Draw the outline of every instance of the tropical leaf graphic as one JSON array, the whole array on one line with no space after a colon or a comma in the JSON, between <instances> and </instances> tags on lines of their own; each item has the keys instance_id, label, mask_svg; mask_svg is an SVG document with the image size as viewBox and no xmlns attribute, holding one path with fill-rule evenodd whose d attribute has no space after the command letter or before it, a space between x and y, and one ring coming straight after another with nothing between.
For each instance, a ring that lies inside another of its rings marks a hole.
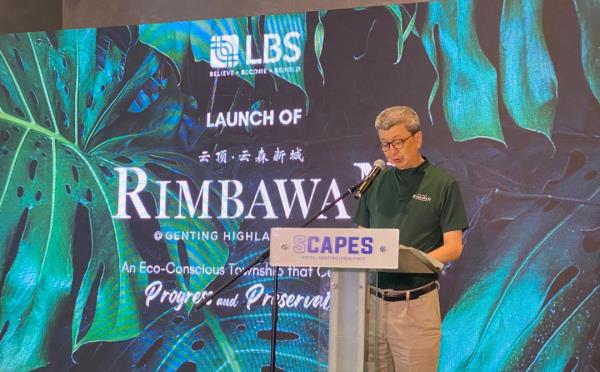
<instances>
[{"instance_id":1,"label":"tropical leaf graphic","mask_svg":"<svg viewBox=\"0 0 600 372\"><path fill-rule=\"evenodd\" d=\"M317 67L320 74L322 78L323 84L325 84L325 76L323 68L321 64L321 56L323 48L325 36L324 30L323 19L326 15L327 11L319 11L318 16L319 21L315 28L314 43L315 53L317 60Z\"/></svg>"},{"instance_id":2,"label":"tropical leaf graphic","mask_svg":"<svg viewBox=\"0 0 600 372\"><path fill-rule=\"evenodd\" d=\"M147 283L146 275L130 275L120 269L127 264L136 264L142 260L127 220L114 219L119 183L116 168L127 166L145 166L158 172L198 173L189 160L168 150L176 143L178 126L181 118L182 98L173 81L141 112L123 121L121 117L148 82L165 74L157 53L145 48L135 49L139 63L130 70L125 68L127 53L92 30L4 35L0 39L0 197L0 209L6 218L0 229L2 284L0 314L3 330L0 346L0 366L12 369L33 369L47 364L50 342L58 315L72 305L72 351L89 342L124 340L138 335L144 327L141 296ZM82 278L74 278L73 256L85 254L71 251L79 226L87 224L90 232L89 260ZM223 265L227 258L227 246L212 241L210 257L200 244L191 247L185 258L193 264ZM211 276L197 276L191 279L178 276L177 281L181 288L202 289L212 280ZM192 226L200 231L212 224L195 219L190 225L181 221L160 223L164 231ZM148 190L158 197L157 174L148 169ZM181 254L175 242L166 242L171 260L179 263Z\"/></svg>"},{"instance_id":3,"label":"tropical leaf graphic","mask_svg":"<svg viewBox=\"0 0 600 372\"><path fill-rule=\"evenodd\" d=\"M390 5L385 6L394 18L396 22L398 34L397 43L397 55L396 64L400 62L403 54L404 44L410 35L412 33L416 32L415 28L415 24L417 13L417 5L415 5L415 11L410 17L409 23L407 25L404 29L403 18L403 11L408 12L405 6L397 5Z\"/></svg>"},{"instance_id":4,"label":"tropical leaf graphic","mask_svg":"<svg viewBox=\"0 0 600 372\"><path fill-rule=\"evenodd\" d=\"M538 193L495 190L483 206L474 234L485 236L485 243L475 251L463 258L461 274L466 287L460 298L444 319L443 352L441 365L446 371L491 369L496 370L561 370L574 360L579 361L579 367L585 370L589 366L588 347L592 342L600 317L595 310L600 302L598 268L599 257L597 234L600 223L598 216L600 193L595 166L600 159L591 149L597 145L597 140L560 134L557 138L558 152L551 160L552 164L563 164L562 174L547 178L551 174L542 175L543 169L531 171L530 176L545 181ZM490 262L485 270L476 268L474 262ZM523 226L531 227L524 231Z\"/></svg>"},{"instance_id":5,"label":"tropical leaf graphic","mask_svg":"<svg viewBox=\"0 0 600 372\"><path fill-rule=\"evenodd\" d=\"M279 35L282 41L291 32L296 32L298 37L296 39L301 47L293 53L300 53L300 59L297 61L289 62L285 57L274 63L265 63L265 67L271 68L274 72L274 75L278 76L301 89L305 96L307 110L309 103L309 98L304 83L304 56L307 32L306 19L306 13L294 13L296 14L273 15L266 16L263 27L265 33L271 33Z\"/></svg>"},{"instance_id":6,"label":"tropical leaf graphic","mask_svg":"<svg viewBox=\"0 0 600 372\"><path fill-rule=\"evenodd\" d=\"M538 0L525 2L504 0L500 29L500 72L501 88L504 102L514 121L520 126L530 130L542 133L551 141L557 101L557 79L545 40L542 27L542 10L543 0Z\"/></svg>"},{"instance_id":7,"label":"tropical leaf graphic","mask_svg":"<svg viewBox=\"0 0 600 372\"><path fill-rule=\"evenodd\" d=\"M431 91L428 104L430 110L441 83L444 113L453 137L455 141L464 141L476 138L489 138L504 142L498 111L497 80L496 70L484 54L479 43L475 26L475 0L458 0L454 1L437 1L429 4L421 35L425 50L438 76ZM435 37L435 29L439 30L439 41Z\"/></svg>"},{"instance_id":8,"label":"tropical leaf graphic","mask_svg":"<svg viewBox=\"0 0 600 372\"><path fill-rule=\"evenodd\" d=\"M428 103L432 122L431 108L441 83L444 113L454 139L460 141L477 138L489 138L505 142L498 115L497 74L500 78L500 88L505 107L517 125L526 129L543 134L552 142L552 133L558 101L558 81L544 35L542 9L545 1L539 0L528 2L504 0L499 31L499 45L500 49L498 73L483 52L479 43L475 22L475 9L478 3L484 4L475 0L435 1L428 4L428 10L422 32L422 41L437 76L432 88ZM581 34L581 59L586 79L593 94L600 101L598 92L600 63L598 56L599 44L594 20L600 13L600 3L594 0L586 1L574 1Z\"/></svg>"},{"instance_id":9,"label":"tropical leaf graphic","mask_svg":"<svg viewBox=\"0 0 600 372\"><path fill-rule=\"evenodd\" d=\"M247 56L243 52L246 47L246 36L248 32L247 18L229 18L225 19L192 21L168 23L139 25L139 29L141 42L153 47L168 57L176 67L180 77L183 75L184 63L189 52L196 62L202 61L211 63L211 48L215 52L222 47L211 38L216 35L235 35L239 42L237 51L230 57L236 58L240 66L248 66ZM254 75L247 74L239 76L253 87L255 82ZM225 49L225 53L230 53L229 49Z\"/></svg>"},{"instance_id":10,"label":"tropical leaf graphic","mask_svg":"<svg viewBox=\"0 0 600 372\"><path fill-rule=\"evenodd\" d=\"M600 104L600 29L597 21L600 17L600 1L596 0L573 0L579 20L581 35L581 56L584 72L590 88Z\"/></svg>"},{"instance_id":11,"label":"tropical leaf graphic","mask_svg":"<svg viewBox=\"0 0 600 372\"><path fill-rule=\"evenodd\" d=\"M232 308L230 314L215 309L215 298L210 306L202 310L198 320L191 321L180 312L169 310L148 327L137 339L131 342L116 361L112 368L132 370L143 369L156 369L175 370L186 364L192 365L204 370L259 370L268 364L270 357L270 348L271 310L270 303L264 306L254 304L251 310L240 311ZM317 312L312 309L297 309L280 309L278 328L277 365L285 370L326 370L326 364L314 358L316 351L323 352L327 346L327 331L326 318L319 318ZM227 290L217 297L231 298L234 293L243 293L250 285L261 283L268 287L272 279L267 277L248 282ZM239 296L239 308L246 307L243 296ZM296 286L308 284L294 279ZM297 287L289 292L296 293ZM193 320L199 315L192 315ZM216 316L216 311L222 314Z\"/></svg>"}]
</instances>

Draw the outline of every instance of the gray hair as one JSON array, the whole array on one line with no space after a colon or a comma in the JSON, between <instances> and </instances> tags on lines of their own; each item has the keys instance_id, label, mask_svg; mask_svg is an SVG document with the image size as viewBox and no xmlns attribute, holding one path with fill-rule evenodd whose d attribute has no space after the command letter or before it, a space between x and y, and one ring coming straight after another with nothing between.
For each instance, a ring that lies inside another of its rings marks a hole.
<instances>
[{"instance_id":1,"label":"gray hair","mask_svg":"<svg viewBox=\"0 0 600 372\"><path fill-rule=\"evenodd\" d=\"M375 118L375 128L378 130L387 130L397 125L402 124L411 134L415 134L421 130L419 118L415 110L408 106L394 106L385 109Z\"/></svg>"}]
</instances>

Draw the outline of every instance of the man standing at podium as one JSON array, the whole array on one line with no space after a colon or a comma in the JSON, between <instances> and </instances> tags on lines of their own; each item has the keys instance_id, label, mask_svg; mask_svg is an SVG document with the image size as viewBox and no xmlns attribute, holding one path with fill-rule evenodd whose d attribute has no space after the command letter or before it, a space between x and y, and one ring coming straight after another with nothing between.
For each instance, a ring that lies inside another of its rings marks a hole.
<instances>
[{"instance_id":1,"label":"man standing at podium","mask_svg":"<svg viewBox=\"0 0 600 372\"><path fill-rule=\"evenodd\" d=\"M443 170L431 164L420 153L423 137L418 116L412 108L405 106L395 106L384 110L376 117L375 124L379 139L379 146L387 160L395 167L383 170L360 200L353 220L358 226L370 228L398 228L400 232L400 244L418 249L443 263L458 259L462 250L462 233L469 226L458 183ZM370 289L368 313L369 332L368 359L369 369L400 371L437 371L441 332L441 321L439 304L437 274L408 274L379 272L375 284Z\"/></svg>"}]
</instances>

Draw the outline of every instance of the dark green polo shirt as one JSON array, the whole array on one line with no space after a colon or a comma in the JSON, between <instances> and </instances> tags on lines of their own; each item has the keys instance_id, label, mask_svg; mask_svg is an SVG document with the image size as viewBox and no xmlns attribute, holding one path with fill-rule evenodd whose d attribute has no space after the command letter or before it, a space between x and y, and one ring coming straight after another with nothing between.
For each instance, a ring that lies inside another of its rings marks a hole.
<instances>
[{"instance_id":1,"label":"dark green polo shirt","mask_svg":"<svg viewBox=\"0 0 600 372\"><path fill-rule=\"evenodd\" d=\"M426 161L414 169L400 170L394 167L383 170L359 202L353 221L359 226L377 228L398 228L400 232L400 243L427 252L434 250L443 244L443 233L456 230L466 230L468 223L461 193L457 182L443 170ZM384 289L409 289L419 287L437 279L437 274L407 274L379 272L377 287Z\"/></svg>"}]
</instances>

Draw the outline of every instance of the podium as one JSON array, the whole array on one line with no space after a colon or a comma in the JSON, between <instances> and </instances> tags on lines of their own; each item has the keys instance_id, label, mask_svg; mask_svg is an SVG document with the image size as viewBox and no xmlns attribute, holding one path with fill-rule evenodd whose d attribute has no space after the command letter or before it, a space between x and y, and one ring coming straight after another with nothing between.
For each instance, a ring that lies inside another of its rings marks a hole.
<instances>
[{"instance_id":1,"label":"podium","mask_svg":"<svg viewBox=\"0 0 600 372\"><path fill-rule=\"evenodd\" d=\"M329 371L366 371L366 307L369 288L368 270L410 273L428 273L439 272L444 265L416 249L399 245L399 229L329 228L271 228L270 245L270 266L283 267L290 266L332 268L330 285L331 293L331 308L329 314L329 327L328 360Z\"/></svg>"}]
</instances>

